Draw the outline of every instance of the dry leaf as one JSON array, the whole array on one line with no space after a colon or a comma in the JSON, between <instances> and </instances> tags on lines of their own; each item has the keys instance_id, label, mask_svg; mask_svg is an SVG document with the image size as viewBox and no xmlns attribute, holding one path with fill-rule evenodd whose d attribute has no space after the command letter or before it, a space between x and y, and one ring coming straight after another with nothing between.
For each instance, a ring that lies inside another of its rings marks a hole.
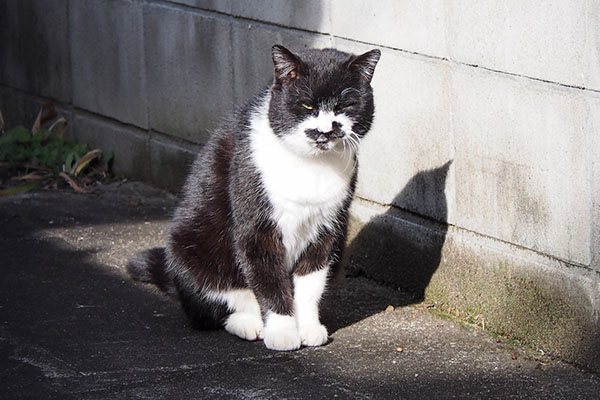
<instances>
[{"instance_id":1,"label":"dry leaf","mask_svg":"<svg viewBox=\"0 0 600 400\"><path fill-rule=\"evenodd\" d=\"M45 166L33 164L25 163L27 164L22 164L23 167L28 169L32 169L50 172L54 171L52 169L52 168Z\"/></svg>"},{"instance_id":2,"label":"dry leaf","mask_svg":"<svg viewBox=\"0 0 600 400\"><path fill-rule=\"evenodd\" d=\"M38 134L40 129L41 123L41 118L43 107L39 112L36 118L31 130L33 135L34 135Z\"/></svg>"},{"instance_id":3,"label":"dry leaf","mask_svg":"<svg viewBox=\"0 0 600 400\"><path fill-rule=\"evenodd\" d=\"M87 193L87 190L86 190L77 184L70 176L63 172L62 172L58 175L61 177L77 192L82 193Z\"/></svg>"},{"instance_id":4,"label":"dry leaf","mask_svg":"<svg viewBox=\"0 0 600 400\"><path fill-rule=\"evenodd\" d=\"M53 124L49 127L49 131L52 131L55 127L57 124L62 123L62 125L59 131L57 132L56 137L60 137L59 138L63 136L65 131L66 131L67 126L67 122L65 118L63 117L62 117L51 123Z\"/></svg>"},{"instance_id":5,"label":"dry leaf","mask_svg":"<svg viewBox=\"0 0 600 400\"><path fill-rule=\"evenodd\" d=\"M100 149L94 149L85 154L78 162L74 168L73 170L73 174L74 176L78 176L85 167L93 160L97 158L100 158L102 153Z\"/></svg>"},{"instance_id":6,"label":"dry leaf","mask_svg":"<svg viewBox=\"0 0 600 400\"><path fill-rule=\"evenodd\" d=\"M16 179L21 180L35 180L44 179L48 175L41 171L35 171L24 175L16 178Z\"/></svg>"},{"instance_id":7,"label":"dry leaf","mask_svg":"<svg viewBox=\"0 0 600 400\"><path fill-rule=\"evenodd\" d=\"M39 133L41 125L51 119L56 117L57 113L55 107L52 103L47 102L42 105L31 130L33 135L35 135ZM44 114L44 110L49 110L45 116Z\"/></svg>"}]
</instances>

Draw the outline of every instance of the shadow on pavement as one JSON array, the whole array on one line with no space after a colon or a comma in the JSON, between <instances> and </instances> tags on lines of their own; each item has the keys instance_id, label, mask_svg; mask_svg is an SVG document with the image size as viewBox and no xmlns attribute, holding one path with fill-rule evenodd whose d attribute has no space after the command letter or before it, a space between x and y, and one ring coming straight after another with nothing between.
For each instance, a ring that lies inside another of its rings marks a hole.
<instances>
[{"instance_id":1,"label":"shadow on pavement","mask_svg":"<svg viewBox=\"0 0 600 400\"><path fill-rule=\"evenodd\" d=\"M350 279L338 290L334 288L324 307L323 319L336 338L326 346L285 353L267 351L261 342L248 343L221 331L193 331L177 305L150 288L130 283L120 270L97 261L97 254L89 251L95 244L77 241L79 231L115 226L112 238L118 246L126 229L138 233L137 239L142 245L157 232L154 228L168 218L173 200L159 201L153 192L138 196L146 205L131 208L129 195L82 196L69 193L45 193L0 200L0 266L0 379L3 389L2 398L47 398L74 399L199 397L204 398L357 398L448 397L448 390L462 398L464 394L501 396L506 392L535 394L545 381L558 396L576 385L582 398L596 392L600 385L571 369L567 373L542 371L537 376L533 365L497 375L494 371L502 357L512 363L509 355L477 336L456 328L448 321L439 321L415 309L405 308L392 313L379 313L390 303L404 304L405 299L397 297L398 291L376 285L364 278ZM73 237L56 233L67 228L74 230ZM403 354L395 351L400 342L408 348Z\"/></svg>"},{"instance_id":2,"label":"shadow on pavement","mask_svg":"<svg viewBox=\"0 0 600 400\"><path fill-rule=\"evenodd\" d=\"M331 293L325 302L324 315L330 318L327 310L329 302L343 310L345 317L332 318L331 326L335 330L364 319L377 312L381 312L389 305L396 307L417 303L423 300L426 287L440 264L442 248L444 244L447 230L447 203L445 195L446 180L451 161L440 167L420 172L413 177L394 199L393 204L402 205L421 210L433 218L415 222L416 216L393 207L383 214L376 216L361 228L347 248L347 275L354 277L366 277L387 286L389 290L379 289L374 294L371 287L355 288L350 296L346 296L342 301L339 294ZM344 280L353 284L354 280ZM344 295L344 288L339 288Z\"/></svg>"}]
</instances>

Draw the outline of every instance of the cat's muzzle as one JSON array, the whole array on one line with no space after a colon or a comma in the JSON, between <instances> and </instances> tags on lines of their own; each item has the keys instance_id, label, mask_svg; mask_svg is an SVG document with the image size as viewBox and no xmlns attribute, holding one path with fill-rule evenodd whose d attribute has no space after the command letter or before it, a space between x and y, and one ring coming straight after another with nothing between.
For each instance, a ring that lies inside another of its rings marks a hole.
<instances>
[{"instance_id":1,"label":"cat's muzzle","mask_svg":"<svg viewBox=\"0 0 600 400\"><path fill-rule=\"evenodd\" d=\"M317 147L321 150L330 150L329 142L334 140L344 138L345 134L338 124L335 121L332 126L332 130L328 132L323 132L317 129L309 129L305 131L307 137L315 141Z\"/></svg>"}]
</instances>

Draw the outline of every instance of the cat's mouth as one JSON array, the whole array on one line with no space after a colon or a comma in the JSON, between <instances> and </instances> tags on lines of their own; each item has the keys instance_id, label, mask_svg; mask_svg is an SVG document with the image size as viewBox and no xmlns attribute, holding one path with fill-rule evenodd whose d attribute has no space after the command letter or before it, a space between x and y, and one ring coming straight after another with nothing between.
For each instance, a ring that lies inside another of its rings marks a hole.
<instances>
[{"instance_id":1,"label":"cat's mouth","mask_svg":"<svg viewBox=\"0 0 600 400\"><path fill-rule=\"evenodd\" d=\"M326 152L331 150L343 139L335 137L337 138L330 138L322 140L316 140L314 143L315 147L319 150L323 152Z\"/></svg>"},{"instance_id":2,"label":"cat's mouth","mask_svg":"<svg viewBox=\"0 0 600 400\"><path fill-rule=\"evenodd\" d=\"M313 140L316 148L322 151L328 151L335 146L336 142L341 139L345 136L344 132L340 129L335 129L329 132L321 132L315 129L310 129L305 132L307 137Z\"/></svg>"},{"instance_id":3,"label":"cat's mouth","mask_svg":"<svg viewBox=\"0 0 600 400\"><path fill-rule=\"evenodd\" d=\"M317 149L324 151L328 151L330 149L331 145L330 146L330 141L327 141L323 142L315 142L316 144Z\"/></svg>"}]
</instances>

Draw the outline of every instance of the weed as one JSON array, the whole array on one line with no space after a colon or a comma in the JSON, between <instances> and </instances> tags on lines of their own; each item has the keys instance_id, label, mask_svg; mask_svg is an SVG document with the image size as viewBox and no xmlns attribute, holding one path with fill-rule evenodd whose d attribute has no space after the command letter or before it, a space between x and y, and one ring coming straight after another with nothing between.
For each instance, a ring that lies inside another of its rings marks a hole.
<instances>
[{"instance_id":1,"label":"weed","mask_svg":"<svg viewBox=\"0 0 600 400\"><path fill-rule=\"evenodd\" d=\"M53 105L46 103L41 109L31 129L20 125L13 128L4 133L2 115L0 114L0 165L2 172L0 179L0 195L7 195L21 193L41 187L57 187L60 182L66 182L75 190L81 192L87 191L87 186L100 179L106 179L109 175L109 166L113 157L113 153L103 153L98 149L91 149L86 145L73 141L64 140L63 135L66 129L67 123L63 117L57 118L57 114Z\"/></svg>"}]
</instances>

